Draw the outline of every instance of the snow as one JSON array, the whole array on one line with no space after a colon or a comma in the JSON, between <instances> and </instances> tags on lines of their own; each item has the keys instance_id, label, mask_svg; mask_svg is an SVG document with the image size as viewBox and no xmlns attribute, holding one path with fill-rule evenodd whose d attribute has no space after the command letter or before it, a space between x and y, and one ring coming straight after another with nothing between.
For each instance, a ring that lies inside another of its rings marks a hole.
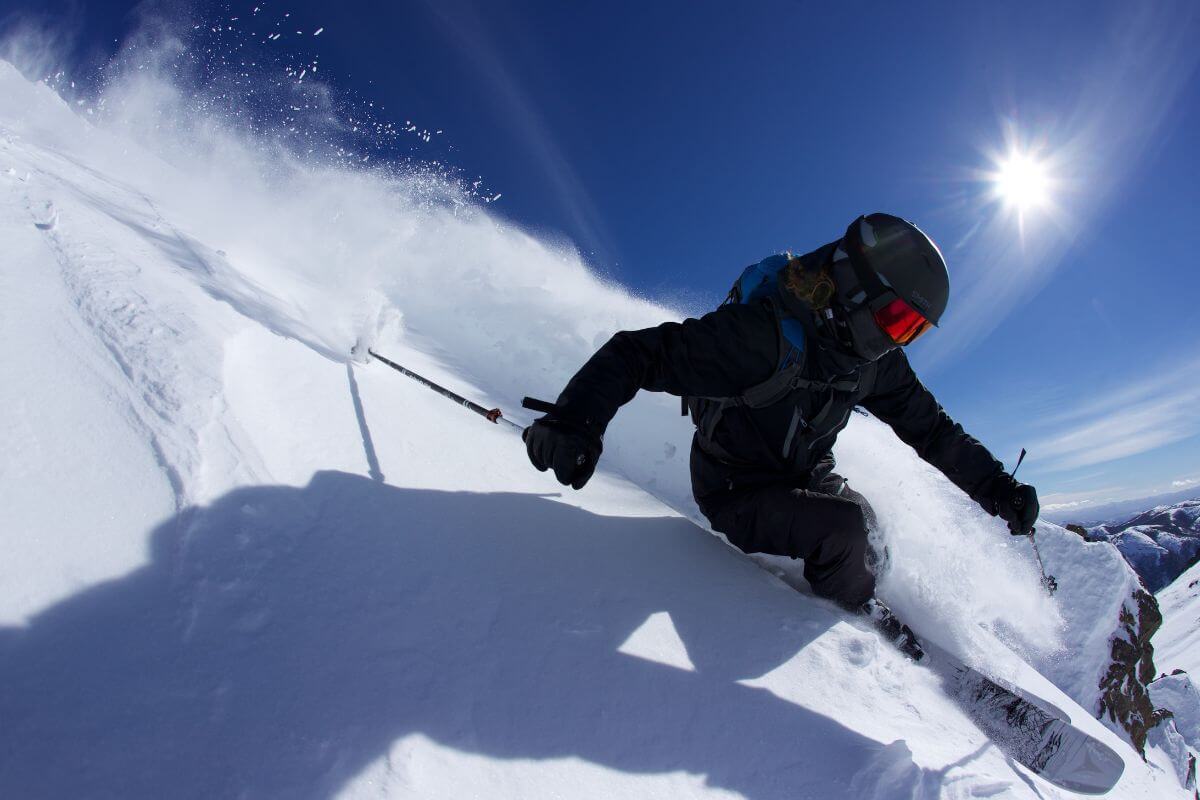
<instances>
[{"instance_id":1,"label":"snow","mask_svg":"<svg viewBox=\"0 0 1200 800\"><path fill-rule=\"evenodd\" d=\"M624 410L610 430L601 471L577 494L526 465L520 440L378 364L350 364L349 347L361 337L398 362L521 422L520 396L553 397L571 373L616 330L651 325L680 314L604 283L569 246L547 242L491 214L436 178L303 162L190 114L169 86L146 76L115 86L100 128L79 118L54 94L0 61L0 331L5 337L0 514L0 740L0 796L689 797L1065 797L1006 760L944 694L933 671L908 662L859 621L804 593L793 564L768 564L786 583L701 529L686 477L690 430L673 397L644 395ZM1018 655L1049 672L1064 648L1096 648L1064 602L1044 596L1024 540L1014 540L874 420L857 418L837 447L846 475L879 509L894 566L881 588L897 609L949 649L1041 694L1128 759L1116 797L1184 797L1175 776L1134 753ZM1103 564L1074 592L1115 603L1121 587L1102 587ZM1094 664L1080 658L1080 675L1054 679L1075 696ZM1056 537L1047 537L1044 554L1056 570Z\"/></svg>"},{"instance_id":2,"label":"snow","mask_svg":"<svg viewBox=\"0 0 1200 800\"><path fill-rule=\"evenodd\" d=\"M142 540L128 532L148 529L177 510L172 484L133 410L122 371L79 318L64 313L77 299L64 283L57 258L31 220L31 211L12 190L15 184L4 181L4 212L0 217L0 237L5 243L0 289L4 304L0 319L0 334L4 341L4 380L0 384L5 459L0 462L0 500L6 555L0 562L0 623L21 624L29 614L98 581L120 575L144 559ZM120 471L93 468L103 464L120 464Z\"/></svg>"},{"instance_id":3,"label":"snow","mask_svg":"<svg viewBox=\"0 0 1200 800\"><path fill-rule=\"evenodd\" d=\"M1059 578L1056 592L1057 606L1063 617L1063 646L1060 651L1035 657L1033 661L1069 695L1086 708L1093 711L1099 695L1098 684L1107 667L1111 639L1117 628L1117 621L1121 610L1140 587L1137 576L1115 548L1103 542L1087 542L1075 534L1050 523L1038 522L1036 536L1047 572ZM1027 540L1017 539L1022 547L1031 547Z\"/></svg>"},{"instance_id":4,"label":"snow","mask_svg":"<svg viewBox=\"0 0 1200 800\"><path fill-rule=\"evenodd\" d=\"M1163 618L1162 626L1154 638L1156 667L1160 673L1181 669L1191 675L1200 677L1200 564L1196 564L1181 575L1171 584L1159 592L1157 597Z\"/></svg>"},{"instance_id":5,"label":"snow","mask_svg":"<svg viewBox=\"0 0 1200 800\"><path fill-rule=\"evenodd\" d=\"M1156 707L1172 710L1175 716L1175 725L1178 731L1193 750L1200 750L1200 694L1187 673L1178 672L1163 676L1152 682L1150 686L1151 697Z\"/></svg>"}]
</instances>

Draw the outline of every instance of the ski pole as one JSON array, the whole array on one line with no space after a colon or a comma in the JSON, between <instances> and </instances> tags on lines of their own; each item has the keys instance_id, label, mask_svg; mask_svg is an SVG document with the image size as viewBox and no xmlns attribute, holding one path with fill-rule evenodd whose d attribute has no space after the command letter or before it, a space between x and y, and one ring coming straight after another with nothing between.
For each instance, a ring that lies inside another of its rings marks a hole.
<instances>
[{"instance_id":1,"label":"ski pole","mask_svg":"<svg viewBox=\"0 0 1200 800\"><path fill-rule=\"evenodd\" d=\"M1047 591L1049 595L1053 595L1058 587L1057 579L1052 575L1047 574L1036 541L1036 526L1032 526L1029 535L1034 555L1040 571L1042 584ZM1010 476L1014 477L1026 455L1026 449L1022 448L1015 466ZM1020 508L1023 504L1023 498L1014 498L1014 506Z\"/></svg>"},{"instance_id":2,"label":"ski pole","mask_svg":"<svg viewBox=\"0 0 1200 800\"><path fill-rule=\"evenodd\" d=\"M1034 554L1042 576L1042 583L1049 595L1053 595L1058 587L1057 579L1052 575L1047 574L1035 538L1034 531L1031 531L1030 538Z\"/></svg>"},{"instance_id":3,"label":"ski pole","mask_svg":"<svg viewBox=\"0 0 1200 800\"><path fill-rule=\"evenodd\" d=\"M454 402L485 418L490 422L497 424L502 422L521 432L523 427L504 417L502 412L499 408L487 409L392 361L368 348L367 353L397 371Z\"/></svg>"}]
</instances>

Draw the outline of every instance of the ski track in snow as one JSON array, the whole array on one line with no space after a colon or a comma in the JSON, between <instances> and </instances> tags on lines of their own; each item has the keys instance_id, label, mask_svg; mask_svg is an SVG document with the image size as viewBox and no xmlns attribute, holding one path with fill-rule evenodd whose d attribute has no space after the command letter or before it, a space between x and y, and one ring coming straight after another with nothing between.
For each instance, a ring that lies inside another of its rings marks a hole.
<instances>
[{"instance_id":1,"label":"ski track in snow","mask_svg":"<svg viewBox=\"0 0 1200 800\"><path fill-rule=\"evenodd\" d=\"M690 433L674 398L641 396L612 425L601 473L578 495L525 465L520 441L378 365L347 366L345 352L363 334L391 357L486 404L515 409L522 394L548 396L615 329L653 324L673 313L604 286L578 260L482 213L417 208L358 174L314 178L331 202L319 209L299 191L245 178L238 193L222 167L181 174L129 142L89 128L51 95L0 62L0 233L13 245L3 260L1 329L14 345L0 397L6 405L0 627L0 796L591 797L900 798L1067 797L1004 759L941 691L936 673L906 661L861 623L804 594L795 564L764 560L781 581L698 528L685 474ZM1027 556L872 420L855 420L838 448L846 473L883 511L896 569L883 583L897 607L968 658L1005 668L1117 746L1123 745L998 641L1014 637L1035 661L1074 637L1071 621L1040 595ZM1177 796L1175 777L1131 760L1115 797Z\"/></svg>"}]
</instances>

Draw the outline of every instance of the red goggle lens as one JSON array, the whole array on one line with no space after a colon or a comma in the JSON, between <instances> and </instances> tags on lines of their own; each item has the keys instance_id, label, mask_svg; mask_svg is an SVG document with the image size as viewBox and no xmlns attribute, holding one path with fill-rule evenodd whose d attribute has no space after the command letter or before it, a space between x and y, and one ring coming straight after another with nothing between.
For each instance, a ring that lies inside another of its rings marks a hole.
<instances>
[{"instance_id":1,"label":"red goggle lens","mask_svg":"<svg viewBox=\"0 0 1200 800\"><path fill-rule=\"evenodd\" d=\"M931 323L923 316L901 299L897 298L881 308L874 312L874 318L877 323L890 337L896 344L907 345L916 339L931 327Z\"/></svg>"}]
</instances>

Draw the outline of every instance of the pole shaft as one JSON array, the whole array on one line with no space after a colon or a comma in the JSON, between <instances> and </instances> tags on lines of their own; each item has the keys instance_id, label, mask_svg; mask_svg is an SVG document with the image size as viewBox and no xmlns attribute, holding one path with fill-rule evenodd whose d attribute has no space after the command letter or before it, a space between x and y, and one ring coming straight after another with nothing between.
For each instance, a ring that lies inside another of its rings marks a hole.
<instances>
[{"instance_id":1,"label":"pole shaft","mask_svg":"<svg viewBox=\"0 0 1200 800\"><path fill-rule=\"evenodd\" d=\"M1036 527L1030 532L1030 539L1034 555L1041 574L1042 583L1048 594L1053 595L1058 588L1057 581L1055 577L1047 573L1036 542Z\"/></svg>"},{"instance_id":2,"label":"pole shaft","mask_svg":"<svg viewBox=\"0 0 1200 800\"><path fill-rule=\"evenodd\" d=\"M510 426L520 430L521 426L503 417L499 409L488 409L455 393L369 349L368 353L378 360L433 391L494 423L503 422Z\"/></svg>"}]
</instances>

